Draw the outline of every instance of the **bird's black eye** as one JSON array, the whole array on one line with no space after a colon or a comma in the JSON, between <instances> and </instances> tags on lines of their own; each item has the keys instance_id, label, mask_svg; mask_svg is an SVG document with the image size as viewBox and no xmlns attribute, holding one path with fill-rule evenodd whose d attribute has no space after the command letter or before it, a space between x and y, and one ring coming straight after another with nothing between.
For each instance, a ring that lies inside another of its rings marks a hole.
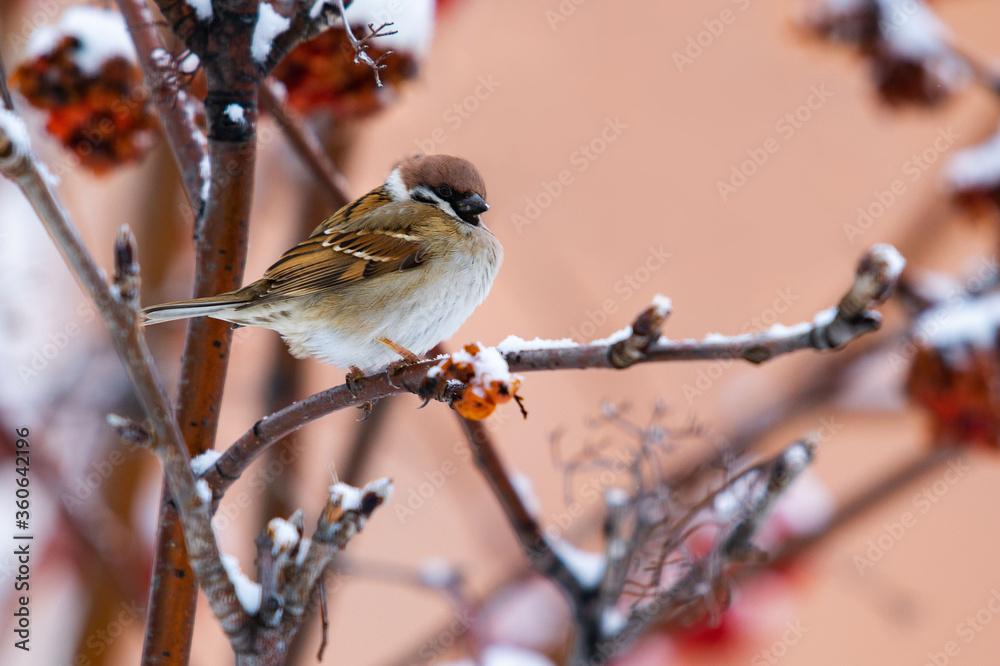
<instances>
[{"instance_id":1,"label":"bird's black eye","mask_svg":"<svg viewBox=\"0 0 1000 666\"><path fill-rule=\"evenodd\" d=\"M452 188L446 184L442 184L435 188L437 194L443 199L447 201L452 198L454 194Z\"/></svg>"}]
</instances>

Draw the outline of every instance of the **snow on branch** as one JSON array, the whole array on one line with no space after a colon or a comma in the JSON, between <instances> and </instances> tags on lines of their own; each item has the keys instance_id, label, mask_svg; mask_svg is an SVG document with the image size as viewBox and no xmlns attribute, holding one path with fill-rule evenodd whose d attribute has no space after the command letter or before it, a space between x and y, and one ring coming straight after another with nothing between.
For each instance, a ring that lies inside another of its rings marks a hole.
<instances>
[{"instance_id":1,"label":"snow on branch","mask_svg":"<svg viewBox=\"0 0 1000 666\"><path fill-rule=\"evenodd\" d=\"M675 341L652 335L665 319L669 310L667 301L661 297L637 317L633 324L607 340L581 345L534 341L522 347L507 340L502 355L511 372L547 371L564 369L621 368L624 361L630 366L638 363L726 359L741 359L758 364L784 354L806 349L825 350L839 348L860 336L878 329L882 316L875 310L892 294L905 261L891 245L880 244L872 247L861 257L851 287L837 306L820 312L812 321L789 327L776 325L763 332L733 336L714 335L702 341ZM260 420L231 446L206 477L218 497L269 446L299 428L325 415L352 406L362 406L388 396L408 392L451 404L466 396L467 385L450 377L447 381L435 381L441 361L433 360L410 364L400 369L373 374L310 396ZM429 381L435 390L428 391Z\"/></svg>"},{"instance_id":2,"label":"snow on branch","mask_svg":"<svg viewBox=\"0 0 1000 666\"><path fill-rule=\"evenodd\" d=\"M259 629L254 633L252 651L258 654L274 654L282 652L299 629L312 593L335 554L342 550L363 528L375 510L390 499L393 489L391 480L383 478L358 488L345 483L335 483L330 488L312 538L303 537L303 513L300 508L289 519L273 518L256 541L259 584L248 580L242 584L251 599L258 599L252 593L259 591L259 605L254 613Z\"/></svg>"}]
</instances>

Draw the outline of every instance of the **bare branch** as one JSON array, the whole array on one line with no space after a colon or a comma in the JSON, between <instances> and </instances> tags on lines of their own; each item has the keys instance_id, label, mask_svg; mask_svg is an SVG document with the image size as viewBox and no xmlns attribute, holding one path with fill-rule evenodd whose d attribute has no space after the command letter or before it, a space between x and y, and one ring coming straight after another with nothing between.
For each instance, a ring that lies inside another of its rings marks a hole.
<instances>
[{"instance_id":1,"label":"bare branch","mask_svg":"<svg viewBox=\"0 0 1000 666\"><path fill-rule=\"evenodd\" d=\"M382 88L379 72L387 66L381 63L393 51L388 51L374 61L367 53L368 42L372 39L381 36L395 35L397 31L382 32L393 23L384 23L377 28L369 25L369 35L359 40L353 33L346 15L344 0L334 0L342 22L345 34L355 53L354 64L364 64L374 71L376 87Z\"/></svg>"},{"instance_id":2,"label":"bare branch","mask_svg":"<svg viewBox=\"0 0 1000 666\"><path fill-rule=\"evenodd\" d=\"M582 584L553 549L543 533L537 519L526 506L507 473L492 441L482 422L458 417L477 466L487 481L516 534L523 552L530 566L538 573L557 582L571 596L580 595Z\"/></svg>"},{"instance_id":3,"label":"bare branch","mask_svg":"<svg viewBox=\"0 0 1000 666\"><path fill-rule=\"evenodd\" d=\"M292 147L313 174L325 198L335 209L339 209L349 202L347 181L327 154L318 138L296 112L283 103L274 90L274 81L265 81L261 88L261 104L275 119L287 137Z\"/></svg>"}]
</instances>

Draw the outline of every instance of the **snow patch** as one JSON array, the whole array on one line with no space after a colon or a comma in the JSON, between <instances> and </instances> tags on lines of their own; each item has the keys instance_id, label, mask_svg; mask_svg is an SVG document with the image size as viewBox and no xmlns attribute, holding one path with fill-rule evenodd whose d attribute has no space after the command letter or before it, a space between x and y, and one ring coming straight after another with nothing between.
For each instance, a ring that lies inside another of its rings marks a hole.
<instances>
[{"instance_id":1,"label":"snow patch","mask_svg":"<svg viewBox=\"0 0 1000 666\"><path fill-rule=\"evenodd\" d=\"M199 20L205 22L210 21L213 16L212 0L186 0L186 3L194 9Z\"/></svg>"},{"instance_id":2,"label":"snow patch","mask_svg":"<svg viewBox=\"0 0 1000 666\"><path fill-rule=\"evenodd\" d=\"M962 189L991 187L997 185L1000 180L1000 128L994 135L982 143L978 145L964 149L956 153L945 167L945 177L948 183L953 187Z\"/></svg>"},{"instance_id":3,"label":"snow patch","mask_svg":"<svg viewBox=\"0 0 1000 666\"><path fill-rule=\"evenodd\" d=\"M242 572L239 562L235 557L222 553L221 558L224 567L235 588L236 594L245 611L251 615L256 615L260 608L262 597L262 590L261 585L251 580Z\"/></svg>"},{"instance_id":4,"label":"snow patch","mask_svg":"<svg viewBox=\"0 0 1000 666\"><path fill-rule=\"evenodd\" d=\"M235 103L231 103L225 108L223 112L226 117L233 123L239 125L245 123L246 121L244 108L240 105Z\"/></svg>"},{"instance_id":5,"label":"snow patch","mask_svg":"<svg viewBox=\"0 0 1000 666\"><path fill-rule=\"evenodd\" d=\"M516 352L530 350L551 349L580 346L570 338L552 339L543 339L537 337L529 341L521 338L515 335L509 335L495 347L502 353Z\"/></svg>"},{"instance_id":6,"label":"snow patch","mask_svg":"<svg viewBox=\"0 0 1000 666\"><path fill-rule=\"evenodd\" d=\"M273 543L272 554L276 555L282 551L289 551L299 542L299 535L297 527L287 520L280 518L274 518L268 522L268 531Z\"/></svg>"},{"instance_id":7,"label":"snow patch","mask_svg":"<svg viewBox=\"0 0 1000 666\"><path fill-rule=\"evenodd\" d=\"M601 553L581 550L561 538L549 539L550 548L584 587L595 588L599 585L603 577L606 566L606 557Z\"/></svg>"},{"instance_id":8,"label":"snow patch","mask_svg":"<svg viewBox=\"0 0 1000 666\"><path fill-rule=\"evenodd\" d=\"M14 153L21 154L27 154L30 150L30 138L26 127L23 121L19 116L12 112L4 109L0 109L0 135L4 136L11 144Z\"/></svg>"},{"instance_id":9,"label":"snow patch","mask_svg":"<svg viewBox=\"0 0 1000 666\"><path fill-rule=\"evenodd\" d=\"M210 449L192 458L190 462L193 471L196 476L201 476L211 468L223 454L215 449Z\"/></svg>"},{"instance_id":10,"label":"snow patch","mask_svg":"<svg viewBox=\"0 0 1000 666\"><path fill-rule=\"evenodd\" d=\"M251 55L256 62L261 63L265 61L271 50L273 39L288 29L291 20L278 14L270 3L262 2L259 7L258 18L251 40Z\"/></svg>"},{"instance_id":11,"label":"snow patch","mask_svg":"<svg viewBox=\"0 0 1000 666\"><path fill-rule=\"evenodd\" d=\"M99 72L106 61L119 57L135 63L136 56L133 44L121 15L114 11L87 6L77 6L67 9L61 16L58 24L41 27L33 33L26 48L26 58L31 59L50 53L62 38L73 37L79 42L79 48L74 54L75 61L83 73L92 76Z\"/></svg>"}]
</instances>

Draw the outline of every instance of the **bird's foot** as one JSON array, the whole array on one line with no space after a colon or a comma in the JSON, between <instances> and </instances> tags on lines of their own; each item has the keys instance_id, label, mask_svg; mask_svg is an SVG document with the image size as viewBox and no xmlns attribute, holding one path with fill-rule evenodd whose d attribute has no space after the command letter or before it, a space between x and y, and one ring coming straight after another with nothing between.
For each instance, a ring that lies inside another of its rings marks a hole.
<instances>
[{"instance_id":1,"label":"bird's foot","mask_svg":"<svg viewBox=\"0 0 1000 666\"><path fill-rule=\"evenodd\" d=\"M386 338L377 338L376 340L391 349L402 357L400 360L390 363L387 367L385 371L388 382L394 389L407 388L404 386L398 386L393 380L393 376L413 364L421 362L420 357L411 351Z\"/></svg>"},{"instance_id":2,"label":"bird's foot","mask_svg":"<svg viewBox=\"0 0 1000 666\"><path fill-rule=\"evenodd\" d=\"M346 375L345 382L351 397L356 400L357 399L362 387L362 381L366 375L358 367L351 365L348 374Z\"/></svg>"}]
</instances>

